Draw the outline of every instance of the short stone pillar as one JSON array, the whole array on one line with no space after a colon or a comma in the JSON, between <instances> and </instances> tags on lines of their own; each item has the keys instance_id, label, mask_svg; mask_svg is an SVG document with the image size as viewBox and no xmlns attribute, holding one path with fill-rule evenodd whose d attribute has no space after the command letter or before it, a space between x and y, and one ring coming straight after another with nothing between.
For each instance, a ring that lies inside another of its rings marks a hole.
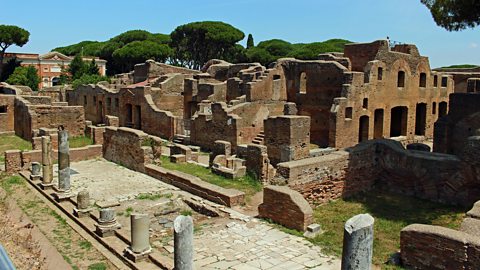
<instances>
[{"instance_id":1,"label":"short stone pillar","mask_svg":"<svg viewBox=\"0 0 480 270\"><path fill-rule=\"evenodd\" d=\"M131 246L126 248L125 253L126 257L135 262L140 261L146 259L152 250L149 239L150 237L149 233L150 221L148 214L133 213L131 216Z\"/></svg>"},{"instance_id":2,"label":"short stone pillar","mask_svg":"<svg viewBox=\"0 0 480 270\"><path fill-rule=\"evenodd\" d=\"M174 221L174 270L189 270L193 269L193 255L194 251L193 246L193 219L189 216L178 216Z\"/></svg>"},{"instance_id":3,"label":"short stone pillar","mask_svg":"<svg viewBox=\"0 0 480 270\"><path fill-rule=\"evenodd\" d=\"M68 132L61 127L59 127L58 134L59 141L58 152L58 187L55 194L55 200L59 201L67 200L74 195L71 193L70 176L70 166L69 151Z\"/></svg>"},{"instance_id":4,"label":"short stone pillar","mask_svg":"<svg viewBox=\"0 0 480 270\"><path fill-rule=\"evenodd\" d=\"M221 140L218 140L214 142L214 145L211 153L210 156L209 163L211 167L216 156L221 155L225 155L226 159L227 158L231 156L231 148L232 150L231 144L230 142Z\"/></svg>"},{"instance_id":5,"label":"short stone pillar","mask_svg":"<svg viewBox=\"0 0 480 270\"><path fill-rule=\"evenodd\" d=\"M90 196L88 191L86 190L81 190L77 195L77 207L72 211L74 211L74 215L80 218L89 216L92 209L90 206Z\"/></svg>"},{"instance_id":6,"label":"short stone pillar","mask_svg":"<svg viewBox=\"0 0 480 270\"><path fill-rule=\"evenodd\" d=\"M41 180L41 164L38 162L32 162L31 167L31 173L30 178L32 181L36 181Z\"/></svg>"},{"instance_id":7,"label":"short stone pillar","mask_svg":"<svg viewBox=\"0 0 480 270\"><path fill-rule=\"evenodd\" d=\"M40 184L41 188L45 190L53 187L52 180L53 182L53 163L51 158L52 150L52 146L50 137L46 136L42 136L42 175L43 175L42 179L42 183Z\"/></svg>"},{"instance_id":8,"label":"short stone pillar","mask_svg":"<svg viewBox=\"0 0 480 270\"><path fill-rule=\"evenodd\" d=\"M345 222L341 270L366 270L371 269L373 250L373 232L374 218L368 214L361 214L350 218L346 223Z\"/></svg>"},{"instance_id":9,"label":"short stone pillar","mask_svg":"<svg viewBox=\"0 0 480 270\"><path fill-rule=\"evenodd\" d=\"M117 221L116 218L115 210L110 208L104 208L99 211L99 215L98 224L96 224L96 233L101 237L115 236L114 235L116 230L122 227L121 226Z\"/></svg>"}]
</instances>

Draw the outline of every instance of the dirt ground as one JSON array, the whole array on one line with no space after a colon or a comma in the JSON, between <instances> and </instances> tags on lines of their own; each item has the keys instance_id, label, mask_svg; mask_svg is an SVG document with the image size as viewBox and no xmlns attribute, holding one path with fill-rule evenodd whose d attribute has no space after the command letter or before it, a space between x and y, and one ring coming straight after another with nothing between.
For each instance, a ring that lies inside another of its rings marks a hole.
<instances>
[{"instance_id":1,"label":"dirt ground","mask_svg":"<svg viewBox=\"0 0 480 270\"><path fill-rule=\"evenodd\" d=\"M1 184L1 192L5 195L0 205L0 221L1 231L0 240L5 246L8 253L18 270L19 269L118 269L87 241L72 229L62 217L52 210L31 190L27 186L26 180L20 177L8 177L0 174ZM17 211L17 216L24 216L20 222L12 218L11 207L6 202L10 201L18 206ZM32 234L31 228L35 228L40 236ZM32 241L35 237L38 241Z\"/></svg>"}]
</instances>

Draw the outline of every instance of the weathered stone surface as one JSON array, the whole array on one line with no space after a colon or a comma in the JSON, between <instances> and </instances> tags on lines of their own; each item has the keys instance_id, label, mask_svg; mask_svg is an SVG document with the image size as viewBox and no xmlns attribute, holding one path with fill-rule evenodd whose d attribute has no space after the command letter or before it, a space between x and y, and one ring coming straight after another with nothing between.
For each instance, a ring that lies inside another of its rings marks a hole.
<instances>
[{"instance_id":1,"label":"weathered stone surface","mask_svg":"<svg viewBox=\"0 0 480 270\"><path fill-rule=\"evenodd\" d=\"M247 146L246 162L247 172L254 176L258 180L264 184L270 184L271 180L274 178L276 171L275 169L270 163L267 152L267 147L262 145L251 144Z\"/></svg>"},{"instance_id":2,"label":"weathered stone surface","mask_svg":"<svg viewBox=\"0 0 480 270\"><path fill-rule=\"evenodd\" d=\"M192 270L193 268L194 242L193 244L193 219L189 216L178 216L174 221L174 261L175 269L182 270Z\"/></svg>"},{"instance_id":3,"label":"weathered stone surface","mask_svg":"<svg viewBox=\"0 0 480 270\"><path fill-rule=\"evenodd\" d=\"M135 253L141 253L150 252L151 250L149 238L149 232L150 220L147 214L132 213L131 218L131 250Z\"/></svg>"},{"instance_id":4,"label":"weathered stone surface","mask_svg":"<svg viewBox=\"0 0 480 270\"><path fill-rule=\"evenodd\" d=\"M32 176L39 176L41 173L41 167L42 167L40 163L38 162L32 162L32 167L31 172Z\"/></svg>"},{"instance_id":5,"label":"weathered stone surface","mask_svg":"<svg viewBox=\"0 0 480 270\"><path fill-rule=\"evenodd\" d=\"M79 192L77 196L77 208L80 210L84 210L90 208L90 196L88 191L87 190L83 190Z\"/></svg>"},{"instance_id":6,"label":"weathered stone surface","mask_svg":"<svg viewBox=\"0 0 480 270\"><path fill-rule=\"evenodd\" d=\"M258 209L260 217L270 219L289 228L301 231L305 231L308 225L310 225L313 221L313 211L307 201L303 198L301 194L285 186L268 186L264 188L263 203L259 205Z\"/></svg>"},{"instance_id":7,"label":"weathered stone surface","mask_svg":"<svg viewBox=\"0 0 480 270\"><path fill-rule=\"evenodd\" d=\"M53 164L51 159L52 151L52 145L50 139L50 137L44 136L42 136L42 170L43 174L42 183L45 185L50 185L53 180Z\"/></svg>"},{"instance_id":8,"label":"weathered stone surface","mask_svg":"<svg viewBox=\"0 0 480 270\"><path fill-rule=\"evenodd\" d=\"M275 165L281 162L284 162L301 159L309 157L310 131L310 117L306 116L297 116L290 115L286 116L280 116L268 118L264 123L265 133L265 144L268 150L268 156L271 162Z\"/></svg>"},{"instance_id":9,"label":"weathered stone surface","mask_svg":"<svg viewBox=\"0 0 480 270\"><path fill-rule=\"evenodd\" d=\"M351 218L345 223L344 234L342 258L342 270L366 270L371 269L372 264L373 246L373 229L374 221L373 217L368 214L361 214Z\"/></svg>"},{"instance_id":10,"label":"weathered stone surface","mask_svg":"<svg viewBox=\"0 0 480 270\"><path fill-rule=\"evenodd\" d=\"M5 167L6 173L11 174L18 173L21 169L22 167L21 152L20 150L8 150L4 152L5 158Z\"/></svg>"},{"instance_id":11,"label":"weathered stone surface","mask_svg":"<svg viewBox=\"0 0 480 270\"><path fill-rule=\"evenodd\" d=\"M58 188L60 192L68 192L71 186L70 183L70 156L69 149L68 132L61 127L60 126L58 133L59 140L58 159Z\"/></svg>"}]
</instances>

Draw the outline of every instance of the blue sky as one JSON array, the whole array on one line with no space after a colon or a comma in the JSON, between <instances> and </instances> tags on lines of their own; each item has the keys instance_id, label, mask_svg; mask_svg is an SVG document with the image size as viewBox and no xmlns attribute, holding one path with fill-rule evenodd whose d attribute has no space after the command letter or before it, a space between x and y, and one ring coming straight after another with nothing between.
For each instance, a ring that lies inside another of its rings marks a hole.
<instances>
[{"instance_id":1,"label":"blue sky","mask_svg":"<svg viewBox=\"0 0 480 270\"><path fill-rule=\"evenodd\" d=\"M342 38L358 42L367 42L388 37L392 40L417 44L421 54L429 57L432 67L463 63L480 64L480 27L459 32L448 32L435 24L428 9L420 4L420 0L289 0L176 0L172 1L154 0L116 0L79 1L69 0L23 0L2 0L0 24L11 24L20 26L28 30L31 34L29 43L21 48L11 47L10 52L24 52L45 53L56 47L70 44L85 40L97 40L102 41L128 30L142 29L158 33L169 33L177 26L188 22L208 20L223 21L229 23L243 31L246 35L252 33L256 43L263 40L275 38L283 39L293 43L321 41L332 38Z\"/></svg>"}]
</instances>

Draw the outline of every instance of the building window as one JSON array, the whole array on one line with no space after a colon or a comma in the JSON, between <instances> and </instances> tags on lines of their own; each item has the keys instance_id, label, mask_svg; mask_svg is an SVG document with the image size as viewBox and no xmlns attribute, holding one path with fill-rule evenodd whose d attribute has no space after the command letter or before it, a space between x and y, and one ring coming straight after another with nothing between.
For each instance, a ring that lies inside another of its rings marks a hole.
<instances>
[{"instance_id":1,"label":"building window","mask_svg":"<svg viewBox=\"0 0 480 270\"><path fill-rule=\"evenodd\" d=\"M362 107L365 109L368 109L368 98L364 98L363 101Z\"/></svg>"},{"instance_id":2,"label":"building window","mask_svg":"<svg viewBox=\"0 0 480 270\"><path fill-rule=\"evenodd\" d=\"M107 106L110 107L111 105L111 98L107 98Z\"/></svg>"},{"instance_id":3,"label":"building window","mask_svg":"<svg viewBox=\"0 0 480 270\"><path fill-rule=\"evenodd\" d=\"M118 108L119 108L119 99L117 98L115 98L115 107Z\"/></svg>"},{"instance_id":4,"label":"building window","mask_svg":"<svg viewBox=\"0 0 480 270\"><path fill-rule=\"evenodd\" d=\"M2 106L0 106L0 113L7 113L8 109L8 106L4 105Z\"/></svg>"},{"instance_id":5,"label":"building window","mask_svg":"<svg viewBox=\"0 0 480 270\"><path fill-rule=\"evenodd\" d=\"M93 102L95 105L97 101L97 97L95 96L93 96Z\"/></svg>"},{"instance_id":6,"label":"building window","mask_svg":"<svg viewBox=\"0 0 480 270\"><path fill-rule=\"evenodd\" d=\"M426 87L426 82L427 80L426 73L420 73L419 86L420 87Z\"/></svg>"},{"instance_id":7,"label":"building window","mask_svg":"<svg viewBox=\"0 0 480 270\"><path fill-rule=\"evenodd\" d=\"M401 88L405 87L405 72L403 71L399 71L398 74L397 83L397 87Z\"/></svg>"},{"instance_id":8,"label":"building window","mask_svg":"<svg viewBox=\"0 0 480 270\"><path fill-rule=\"evenodd\" d=\"M353 108L351 107L346 107L345 112L345 119L352 119L353 113Z\"/></svg>"},{"instance_id":9,"label":"building window","mask_svg":"<svg viewBox=\"0 0 480 270\"><path fill-rule=\"evenodd\" d=\"M48 72L49 71L48 67L44 67L43 70L44 72Z\"/></svg>"},{"instance_id":10,"label":"building window","mask_svg":"<svg viewBox=\"0 0 480 270\"><path fill-rule=\"evenodd\" d=\"M273 78L273 80L280 80L281 78L281 76L279 75L274 75Z\"/></svg>"},{"instance_id":11,"label":"building window","mask_svg":"<svg viewBox=\"0 0 480 270\"><path fill-rule=\"evenodd\" d=\"M86 107L87 103L87 96L84 96L84 104Z\"/></svg>"},{"instance_id":12,"label":"building window","mask_svg":"<svg viewBox=\"0 0 480 270\"><path fill-rule=\"evenodd\" d=\"M442 77L441 86L442 87L447 87L448 83L448 77Z\"/></svg>"},{"instance_id":13,"label":"building window","mask_svg":"<svg viewBox=\"0 0 480 270\"><path fill-rule=\"evenodd\" d=\"M306 94L307 92L307 74L304 72L302 72L300 76L300 87L299 92L302 94Z\"/></svg>"},{"instance_id":14,"label":"building window","mask_svg":"<svg viewBox=\"0 0 480 270\"><path fill-rule=\"evenodd\" d=\"M437 87L438 85L438 77L436 74L434 77L434 87Z\"/></svg>"},{"instance_id":15,"label":"building window","mask_svg":"<svg viewBox=\"0 0 480 270\"><path fill-rule=\"evenodd\" d=\"M377 78L377 80L381 81L382 79L383 81L383 69L382 67L378 67Z\"/></svg>"}]
</instances>

